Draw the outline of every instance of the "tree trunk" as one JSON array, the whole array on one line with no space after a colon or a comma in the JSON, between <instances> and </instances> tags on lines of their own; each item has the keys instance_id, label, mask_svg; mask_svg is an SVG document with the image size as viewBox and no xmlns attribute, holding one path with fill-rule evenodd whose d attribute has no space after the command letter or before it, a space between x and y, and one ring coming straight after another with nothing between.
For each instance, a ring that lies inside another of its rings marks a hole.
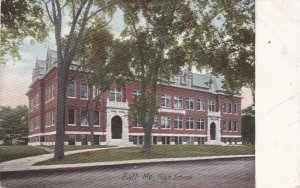
<instances>
[{"instance_id":1,"label":"tree trunk","mask_svg":"<svg viewBox=\"0 0 300 188\"><path fill-rule=\"evenodd\" d=\"M146 122L146 126L144 128L144 139L143 152L145 152L150 153L152 148L152 126L151 121L149 118Z\"/></svg>"},{"instance_id":2,"label":"tree trunk","mask_svg":"<svg viewBox=\"0 0 300 188\"><path fill-rule=\"evenodd\" d=\"M64 66L63 62L58 62L58 85L57 106L57 116L56 129L56 133L54 159L57 160L62 160L64 157L64 137L65 133L66 113L66 90L68 78L68 69L66 69L66 66Z\"/></svg>"}]
</instances>

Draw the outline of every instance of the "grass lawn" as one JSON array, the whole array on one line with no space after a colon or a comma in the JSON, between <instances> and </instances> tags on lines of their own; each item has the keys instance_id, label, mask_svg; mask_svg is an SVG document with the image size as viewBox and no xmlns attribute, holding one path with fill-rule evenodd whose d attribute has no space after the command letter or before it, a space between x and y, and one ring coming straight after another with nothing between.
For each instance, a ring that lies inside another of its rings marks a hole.
<instances>
[{"instance_id":1,"label":"grass lawn","mask_svg":"<svg viewBox=\"0 0 300 188\"><path fill-rule=\"evenodd\" d=\"M94 145L93 147L89 145L65 145L64 147L64 151L72 151L77 150L90 149L101 148L110 147L112 146L98 145ZM54 151L55 147L56 146L42 146L50 149L53 149Z\"/></svg>"},{"instance_id":2,"label":"grass lawn","mask_svg":"<svg viewBox=\"0 0 300 188\"><path fill-rule=\"evenodd\" d=\"M209 156L232 155L239 155L254 154L255 150L254 146L244 145L246 146L223 146L201 145L158 145L160 146L154 145L151 153L143 153L140 148L136 147L128 148L114 148L107 150L103 150L87 152L75 154L70 155L66 156L64 160L59 161L49 160L34 164L37 165L42 165L65 164L83 163L100 162L111 161L134 160L143 159L166 158L171 158L194 157Z\"/></svg>"},{"instance_id":3,"label":"grass lawn","mask_svg":"<svg viewBox=\"0 0 300 188\"><path fill-rule=\"evenodd\" d=\"M0 146L0 162L22 158L27 157L39 155L45 154L49 153L44 150L40 148L37 148L29 146Z\"/></svg>"}]
</instances>

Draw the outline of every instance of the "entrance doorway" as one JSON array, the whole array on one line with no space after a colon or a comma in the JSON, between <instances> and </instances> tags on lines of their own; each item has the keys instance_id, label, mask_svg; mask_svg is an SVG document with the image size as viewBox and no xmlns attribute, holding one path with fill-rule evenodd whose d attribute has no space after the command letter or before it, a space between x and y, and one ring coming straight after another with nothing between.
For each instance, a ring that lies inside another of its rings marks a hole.
<instances>
[{"instance_id":1,"label":"entrance doorway","mask_svg":"<svg viewBox=\"0 0 300 188\"><path fill-rule=\"evenodd\" d=\"M210 125L210 140L215 140L216 138L216 125L213 121Z\"/></svg>"},{"instance_id":2,"label":"entrance doorway","mask_svg":"<svg viewBox=\"0 0 300 188\"><path fill-rule=\"evenodd\" d=\"M121 117L117 116L114 116L111 121L111 131L112 139L122 139L122 121Z\"/></svg>"}]
</instances>

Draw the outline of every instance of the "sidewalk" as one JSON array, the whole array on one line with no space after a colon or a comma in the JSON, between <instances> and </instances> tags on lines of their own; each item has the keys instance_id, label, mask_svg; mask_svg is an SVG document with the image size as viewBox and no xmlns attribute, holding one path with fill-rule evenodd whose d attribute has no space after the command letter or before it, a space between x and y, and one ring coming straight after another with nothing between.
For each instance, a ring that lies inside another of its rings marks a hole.
<instances>
[{"instance_id":1,"label":"sidewalk","mask_svg":"<svg viewBox=\"0 0 300 188\"><path fill-rule=\"evenodd\" d=\"M47 165L33 166L33 164L53 158L54 154L46 154L44 155L34 156L0 163L0 174L8 173L21 172L41 171L62 170L71 170L87 168L96 167L105 167L121 165L139 164L143 164L167 162L182 162L187 161L210 160L233 159L244 158L254 158L254 155L240 155L218 156L197 157L175 158L166 158L154 159L136 160L116 161L106 162L84 163L71 164L53 165ZM80 150L65 152L65 156L66 155L91 151L111 149L113 148L96 148L94 149L90 149Z\"/></svg>"}]
</instances>

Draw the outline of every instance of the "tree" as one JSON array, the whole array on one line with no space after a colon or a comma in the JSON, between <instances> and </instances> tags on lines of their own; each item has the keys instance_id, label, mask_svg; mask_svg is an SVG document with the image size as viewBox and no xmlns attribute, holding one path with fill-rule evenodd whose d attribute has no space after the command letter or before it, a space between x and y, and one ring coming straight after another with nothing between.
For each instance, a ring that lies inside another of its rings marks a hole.
<instances>
[{"instance_id":1,"label":"tree","mask_svg":"<svg viewBox=\"0 0 300 188\"><path fill-rule=\"evenodd\" d=\"M206 1L194 1L198 13L197 16L197 27L186 34L184 43L191 60L189 65L195 65L199 70L206 69L210 70L214 74L224 76L224 89L226 89L227 93L232 95L238 93L243 86L250 87L252 90L254 97L255 79L255 60L255 33L254 29L255 17L255 4L253 0L229 1L204 0Z\"/></svg>"},{"instance_id":2,"label":"tree","mask_svg":"<svg viewBox=\"0 0 300 188\"><path fill-rule=\"evenodd\" d=\"M63 3L58 0L43 0L44 5L49 19L53 27L54 27L57 52L58 76L58 85L57 108L57 113L56 140L54 156L54 159L59 160L64 158L64 139L65 127L66 105L66 89L68 81L69 69L72 62L75 56L78 52L78 48L82 41L83 36L86 29L89 25L94 22L98 19L106 19L105 15L112 16L114 9L113 5L114 5L119 1L112 1L104 0L106 1L84 0L80 1L80 3L74 0L67 0ZM68 16L71 18L69 34L65 37L65 41L63 44L62 29L62 20ZM65 15L63 10L68 8L69 15Z\"/></svg>"},{"instance_id":3,"label":"tree","mask_svg":"<svg viewBox=\"0 0 300 188\"><path fill-rule=\"evenodd\" d=\"M255 113L254 106L251 106L243 110L242 117L242 133L243 143L250 144L255 144Z\"/></svg>"},{"instance_id":4,"label":"tree","mask_svg":"<svg viewBox=\"0 0 300 188\"><path fill-rule=\"evenodd\" d=\"M102 98L101 99L101 94L109 90L113 83L124 86L126 80L130 77L130 73L129 68L126 62L128 62L128 58L130 57L129 52L127 45L121 42L117 39L113 40L113 36L108 29L98 26L103 25L98 22L89 28L84 35L83 42L81 46L78 55L78 60L79 58L81 68L84 70L83 72L90 88L93 87L94 92L94 96L90 96L87 102L88 118L88 123L91 128L91 138L92 136L91 144L94 145L94 124L93 126L94 115L97 110ZM120 61L124 61L125 63L120 63Z\"/></svg>"},{"instance_id":5,"label":"tree","mask_svg":"<svg viewBox=\"0 0 300 188\"><path fill-rule=\"evenodd\" d=\"M144 127L144 139L143 152L151 152L152 136L152 127L158 112L159 105L157 101L157 88L159 82L168 82L173 75L179 72L180 68L185 62L185 51L183 47L180 43L180 38L185 32L193 27L196 22L194 14L187 1L172 0L158 1L154 0L146 1L139 0L135 1L123 2L119 7L123 10L124 14L125 29L122 35L130 51L131 56L128 63L134 77L133 80L139 83L141 92L141 96L137 97L130 111L131 118L136 118L139 123Z\"/></svg>"},{"instance_id":6,"label":"tree","mask_svg":"<svg viewBox=\"0 0 300 188\"><path fill-rule=\"evenodd\" d=\"M28 132L27 119L28 108L24 105L22 106L18 106L14 108L3 106L0 107L0 137L1 141L3 139L5 143L10 145L13 144L13 139L20 138L27 136Z\"/></svg>"},{"instance_id":7,"label":"tree","mask_svg":"<svg viewBox=\"0 0 300 188\"><path fill-rule=\"evenodd\" d=\"M43 19L44 12L42 7L40 1L36 0L13 0L15 1L7 0L1 0L1 25L0 64L6 64L8 56L15 58L20 58L19 47L24 41L25 37L30 37L35 41L42 42L46 38L48 34L46 25Z\"/></svg>"}]
</instances>

